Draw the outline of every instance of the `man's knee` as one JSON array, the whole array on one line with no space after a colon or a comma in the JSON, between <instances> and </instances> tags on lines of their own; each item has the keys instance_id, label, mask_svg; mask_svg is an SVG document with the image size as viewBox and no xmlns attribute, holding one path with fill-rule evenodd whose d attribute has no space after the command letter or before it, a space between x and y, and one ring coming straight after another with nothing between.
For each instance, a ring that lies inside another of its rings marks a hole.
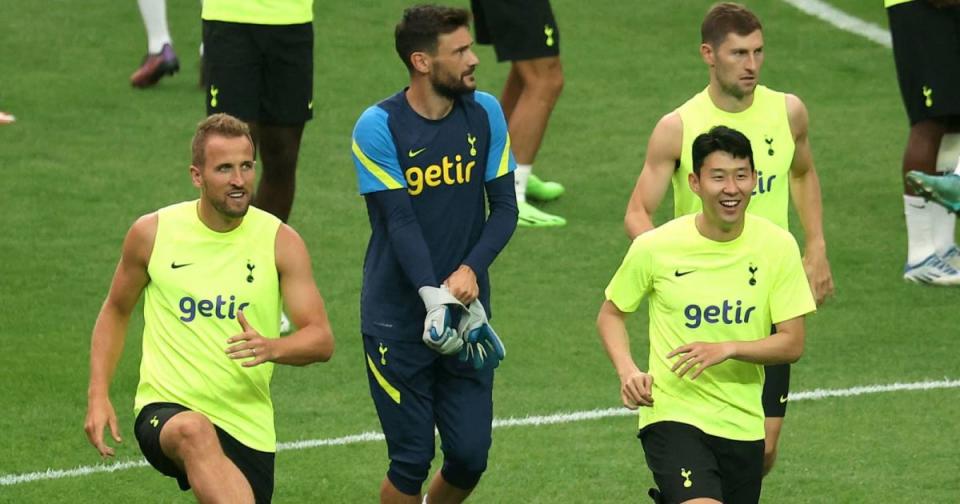
<instances>
[{"instance_id":1,"label":"man's knee","mask_svg":"<svg viewBox=\"0 0 960 504\"><path fill-rule=\"evenodd\" d=\"M516 67L524 84L524 88L533 92L543 98L555 101L561 93L564 86L564 77L559 57L550 57L516 62Z\"/></svg>"},{"instance_id":2,"label":"man's knee","mask_svg":"<svg viewBox=\"0 0 960 504\"><path fill-rule=\"evenodd\" d=\"M203 415L197 412L188 411L179 414L170 419L163 428L160 435L161 447L165 453L183 461L202 455L217 453L221 450L215 428L211 422Z\"/></svg>"},{"instance_id":3,"label":"man's knee","mask_svg":"<svg viewBox=\"0 0 960 504\"><path fill-rule=\"evenodd\" d=\"M453 486L466 490L471 489L476 486L487 467L488 454L490 445L488 441L478 443L471 443L466 445L444 450L444 461L442 472L444 479Z\"/></svg>"}]
</instances>

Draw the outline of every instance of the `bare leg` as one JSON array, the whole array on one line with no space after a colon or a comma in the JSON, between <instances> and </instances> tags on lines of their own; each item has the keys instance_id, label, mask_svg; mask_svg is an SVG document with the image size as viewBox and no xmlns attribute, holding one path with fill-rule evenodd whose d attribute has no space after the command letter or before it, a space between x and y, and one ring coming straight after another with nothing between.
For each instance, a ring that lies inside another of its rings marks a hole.
<instances>
[{"instance_id":1,"label":"bare leg","mask_svg":"<svg viewBox=\"0 0 960 504\"><path fill-rule=\"evenodd\" d=\"M508 117L512 149L518 164L533 164L543 138L549 118L562 90L563 84L562 66L559 57L548 57L514 62L511 71L511 76L516 72L522 82L520 94L512 111ZM505 90L505 97L511 97L507 91L512 89L508 86ZM512 82L508 78L507 85Z\"/></svg>"},{"instance_id":2,"label":"bare leg","mask_svg":"<svg viewBox=\"0 0 960 504\"><path fill-rule=\"evenodd\" d=\"M254 498L250 483L237 467L223 452L213 424L202 414L189 411L174 415L164 426L160 434L160 444L164 454L185 471L195 496L200 503L254 503Z\"/></svg>"},{"instance_id":3,"label":"bare leg","mask_svg":"<svg viewBox=\"0 0 960 504\"><path fill-rule=\"evenodd\" d=\"M254 206L269 212L285 222L289 219L294 199L297 161L304 126L281 126L250 123L261 167L260 180L255 197Z\"/></svg>"},{"instance_id":4,"label":"bare leg","mask_svg":"<svg viewBox=\"0 0 960 504\"><path fill-rule=\"evenodd\" d=\"M947 128L945 124L932 120L917 122L911 127L906 148L904 154L902 168L904 175L911 170L917 170L936 176L936 164L941 140ZM905 194L916 195L915 191L910 185L905 183Z\"/></svg>"},{"instance_id":5,"label":"bare leg","mask_svg":"<svg viewBox=\"0 0 960 504\"><path fill-rule=\"evenodd\" d=\"M506 119L509 124L518 100L523 91L523 83L517 70L515 65L511 63L510 70L500 99L500 103Z\"/></svg>"},{"instance_id":6,"label":"bare leg","mask_svg":"<svg viewBox=\"0 0 960 504\"><path fill-rule=\"evenodd\" d=\"M765 440L763 470L763 476L767 475L774 465L777 455L778 442L784 419L783 417L767 417L764 424L765 430Z\"/></svg>"},{"instance_id":7,"label":"bare leg","mask_svg":"<svg viewBox=\"0 0 960 504\"><path fill-rule=\"evenodd\" d=\"M380 502L383 504L421 504L421 495L412 495L406 494L397 489L387 477L385 477L381 485L380 496Z\"/></svg>"},{"instance_id":8,"label":"bare leg","mask_svg":"<svg viewBox=\"0 0 960 504\"><path fill-rule=\"evenodd\" d=\"M442 471L438 470L431 482L427 496L427 504L458 504L462 502L469 496L473 489L465 490L452 485L445 480L442 475Z\"/></svg>"}]
</instances>

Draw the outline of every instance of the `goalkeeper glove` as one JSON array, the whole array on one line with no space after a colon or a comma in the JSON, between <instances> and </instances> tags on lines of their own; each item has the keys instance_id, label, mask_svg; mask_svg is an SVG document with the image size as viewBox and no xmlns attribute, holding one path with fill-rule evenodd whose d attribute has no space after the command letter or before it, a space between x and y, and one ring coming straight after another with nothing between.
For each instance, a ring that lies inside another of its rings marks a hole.
<instances>
[{"instance_id":1,"label":"goalkeeper glove","mask_svg":"<svg viewBox=\"0 0 960 504\"><path fill-rule=\"evenodd\" d=\"M422 337L425 344L439 353L447 355L456 353L463 347L463 340L453 326L452 309L464 309L464 305L450 293L446 286L436 287L425 286L420 288L418 292L425 305L427 313L424 323L424 331Z\"/></svg>"},{"instance_id":2,"label":"goalkeeper glove","mask_svg":"<svg viewBox=\"0 0 960 504\"><path fill-rule=\"evenodd\" d=\"M458 329L464 342L463 347L460 351L458 359L462 362L470 362L476 370L482 369L487 361L491 362L491 367L496 368L505 356L505 347L500 339L489 323L484 309L479 300L475 300L467 309L467 314L463 316Z\"/></svg>"}]
</instances>

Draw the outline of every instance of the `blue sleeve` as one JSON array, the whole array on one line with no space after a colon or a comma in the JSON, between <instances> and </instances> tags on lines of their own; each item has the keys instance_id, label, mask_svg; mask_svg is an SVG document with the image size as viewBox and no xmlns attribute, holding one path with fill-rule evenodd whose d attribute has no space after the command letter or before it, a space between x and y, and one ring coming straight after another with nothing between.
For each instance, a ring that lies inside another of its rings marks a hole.
<instances>
[{"instance_id":1,"label":"blue sleeve","mask_svg":"<svg viewBox=\"0 0 960 504\"><path fill-rule=\"evenodd\" d=\"M482 231L479 239L463 262L472 268L476 274L486 271L500 252L504 248L511 237L517 225L518 210L515 189L513 172L509 171L503 176L498 177L485 183L490 212Z\"/></svg>"},{"instance_id":2,"label":"blue sleeve","mask_svg":"<svg viewBox=\"0 0 960 504\"><path fill-rule=\"evenodd\" d=\"M510 148L510 140L504 115L501 107L496 98L486 92L476 91L475 96L476 102L482 106L487 114L490 126L490 139L488 157L484 180L488 182L515 170L516 163Z\"/></svg>"},{"instance_id":3,"label":"blue sleeve","mask_svg":"<svg viewBox=\"0 0 960 504\"><path fill-rule=\"evenodd\" d=\"M405 188L407 185L397 157L395 145L387 123L388 113L378 106L370 106L359 118L354 128L352 140L352 156L358 179L359 193L364 194L380 191Z\"/></svg>"},{"instance_id":4,"label":"blue sleeve","mask_svg":"<svg viewBox=\"0 0 960 504\"><path fill-rule=\"evenodd\" d=\"M410 282L418 289L424 286L438 286L429 250L423 237L422 230L417 220L407 190L387 190L364 194L367 199L382 215L387 227L390 244L399 263Z\"/></svg>"}]
</instances>

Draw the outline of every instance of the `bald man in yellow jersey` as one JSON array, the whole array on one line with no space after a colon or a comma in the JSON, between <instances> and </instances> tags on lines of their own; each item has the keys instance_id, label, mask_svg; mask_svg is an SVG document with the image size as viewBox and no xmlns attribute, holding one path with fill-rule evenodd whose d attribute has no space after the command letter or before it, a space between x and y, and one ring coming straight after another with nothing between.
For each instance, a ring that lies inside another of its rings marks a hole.
<instances>
[{"instance_id":1,"label":"bald man in yellow jersey","mask_svg":"<svg viewBox=\"0 0 960 504\"><path fill-rule=\"evenodd\" d=\"M701 208L637 237L607 288L596 326L620 379L622 404L631 409L640 408L640 437L648 465L660 490L650 490L656 503L755 503L759 501L764 465L764 412L760 397L764 379L764 364L793 363L802 355L805 335L804 315L816 309L794 237L767 219L745 212L758 182L750 141L740 132L720 125L691 141L692 172L686 176L689 190L697 195ZM632 357L625 322L626 315L637 310L643 298L649 299L649 371L640 371Z\"/></svg>"},{"instance_id":2,"label":"bald man in yellow jersey","mask_svg":"<svg viewBox=\"0 0 960 504\"><path fill-rule=\"evenodd\" d=\"M762 26L756 16L742 5L731 3L719 3L710 8L702 24L700 53L709 70L709 86L680 107L661 118L650 136L645 162L626 210L625 227L630 239L654 228L652 217L672 182L675 216L689 215L700 210L701 202L687 186L687 177L692 172L691 145L695 137L716 125L730 126L744 133L750 140L756 153L757 183L748 212L765 217L784 229L788 229L788 194L792 198L804 230L805 243L803 265L818 305L833 293L833 282L822 229L822 209L820 183L814 167L808 136L808 116L804 103L794 95L777 92L757 84L764 59ZM769 471L775 461L777 444L786 411L789 386L789 365L768 367L763 395L766 419L765 471Z\"/></svg>"},{"instance_id":3,"label":"bald man in yellow jersey","mask_svg":"<svg viewBox=\"0 0 960 504\"><path fill-rule=\"evenodd\" d=\"M192 489L199 502L266 503L273 497L275 440L274 415L269 386L274 364L303 365L330 359L335 344L321 296L314 282L309 254L299 234L273 216L250 205L255 177L252 140L244 122L224 114L215 114L200 123L193 140L190 173L194 185L200 189L200 199L172 205L138 218L127 234L114 278L93 330L85 430L89 440L104 458L115 453L104 441L104 429L108 427L115 442L122 441L116 415L109 397L109 386L122 351L128 323L142 291L145 295L142 359L135 403L135 433L146 460L163 474L176 478L182 490ZM282 303L299 330L285 337L278 337Z\"/></svg>"}]
</instances>

